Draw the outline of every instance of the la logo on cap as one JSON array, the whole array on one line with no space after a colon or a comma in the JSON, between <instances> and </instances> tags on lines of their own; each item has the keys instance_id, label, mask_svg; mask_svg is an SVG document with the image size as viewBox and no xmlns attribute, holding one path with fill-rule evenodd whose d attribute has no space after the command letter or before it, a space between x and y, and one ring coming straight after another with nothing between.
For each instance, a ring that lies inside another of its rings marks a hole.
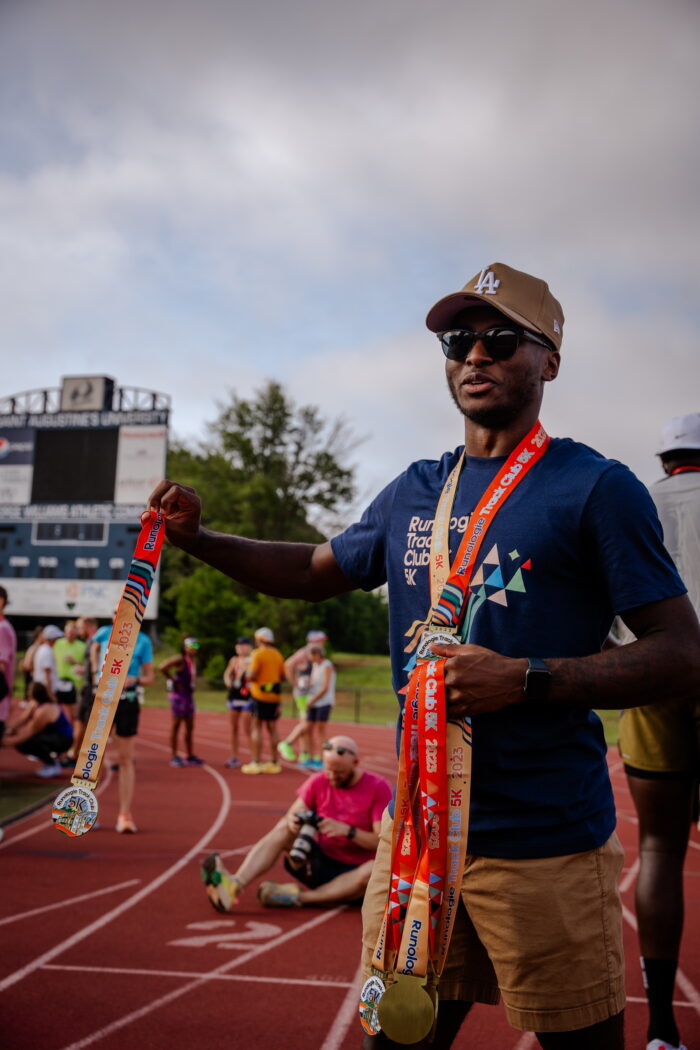
<instances>
[{"instance_id":1,"label":"la logo on cap","mask_svg":"<svg viewBox=\"0 0 700 1050\"><path fill-rule=\"evenodd\" d=\"M480 273L474 289L477 293L495 295L497 290L500 285L500 280L496 278L494 272L491 270L482 269Z\"/></svg>"}]
</instances>

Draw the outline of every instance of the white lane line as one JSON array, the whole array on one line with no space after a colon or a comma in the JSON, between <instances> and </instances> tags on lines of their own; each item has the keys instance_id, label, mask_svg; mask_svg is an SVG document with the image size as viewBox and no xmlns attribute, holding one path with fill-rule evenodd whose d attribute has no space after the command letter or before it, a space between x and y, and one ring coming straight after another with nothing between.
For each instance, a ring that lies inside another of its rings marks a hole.
<instances>
[{"instance_id":1,"label":"white lane line","mask_svg":"<svg viewBox=\"0 0 700 1050\"><path fill-rule=\"evenodd\" d=\"M142 880L139 879L133 879L89 893L74 897L30 910L31 911L24 912L0 919L0 926L11 923L57 909L67 907L73 904L99 897L137 884Z\"/></svg>"},{"instance_id":2,"label":"white lane line","mask_svg":"<svg viewBox=\"0 0 700 1050\"><path fill-rule=\"evenodd\" d=\"M13 824L5 828L5 837L0 846L0 851L26 838L30 837L51 826L51 817L49 811L50 804L48 800L43 808L30 814L17 823L21 823L34 817L38 817L38 823L34 826L25 831L15 835L10 833ZM99 799L108 786L113 776L112 772L108 769L103 781L95 793ZM70 785L66 781L62 780L56 784L57 794Z\"/></svg>"},{"instance_id":3,"label":"white lane line","mask_svg":"<svg viewBox=\"0 0 700 1050\"><path fill-rule=\"evenodd\" d=\"M639 857L637 857L630 868L626 872L620 880L619 885L619 890L621 894L625 893L629 889L636 879L639 869L640 864Z\"/></svg>"},{"instance_id":4,"label":"white lane line","mask_svg":"<svg viewBox=\"0 0 700 1050\"><path fill-rule=\"evenodd\" d=\"M225 973L242 965L262 954L274 949L336 916L344 909L344 905L318 916L306 923L287 932L272 940L265 945L259 946L240 956L216 968L208 974L193 980L188 984L180 987L142 1007L129 1013L78 1041L66 1046L61 1050L82 1050L116 1031L121 1029L190 992L208 983L214 976Z\"/></svg>"},{"instance_id":5,"label":"white lane line","mask_svg":"<svg viewBox=\"0 0 700 1050\"><path fill-rule=\"evenodd\" d=\"M360 1031L359 1024L359 1014L358 1009L362 966L359 965L347 993L320 1049L321 1050L337 1050L341 1046L352 1023L358 1022L358 1040Z\"/></svg>"},{"instance_id":6,"label":"white lane line","mask_svg":"<svg viewBox=\"0 0 700 1050\"><path fill-rule=\"evenodd\" d=\"M355 988L355 982L281 977L277 976L259 976L242 974L206 973L191 971L182 971L90 966L86 965L47 964L41 968L47 970L80 972L90 974L104 974L174 978L186 978L202 980L261 983L277 985L281 984L324 987Z\"/></svg>"},{"instance_id":7,"label":"white lane line","mask_svg":"<svg viewBox=\"0 0 700 1050\"><path fill-rule=\"evenodd\" d=\"M688 977L678 968L676 975L676 982L678 987L683 993L688 1001L688 1005L692 1006L699 1015L700 1013L700 994ZM635 915L627 908L623 905L622 909L624 918L633 929L637 931L637 923Z\"/></svg>"},{"instance_id":8,"label":"white lane line","mask_svg":"<svg viewBox=\"0 0 700 1050\"><path fill-rule=\"evenodd\" d=\"M230 808L230 794L227 782L218 772L209 767L205 767L207 772L218 781L222 794L222 799L219 813L200 840L176 863L112 910L68 938L0 981L0 992L20 981L48 962L85 939L150 895L195 858L206 845L208 840L219 831L226 819Z\"/></svg>"}]
</instances>

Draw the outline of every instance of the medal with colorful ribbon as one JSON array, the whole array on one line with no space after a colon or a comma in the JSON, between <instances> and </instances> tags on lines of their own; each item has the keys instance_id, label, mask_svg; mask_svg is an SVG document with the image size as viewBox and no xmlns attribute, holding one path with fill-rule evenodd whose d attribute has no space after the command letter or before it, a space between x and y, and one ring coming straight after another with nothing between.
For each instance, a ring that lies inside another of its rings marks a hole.
<instances>
[{"instance_id":1,"label":"medal with colorful ribbon","mask_svg":"<svg viewBox=\"0 0 700 1050\"><path fill-rule=\"evenodd\" d=\"M87 833L97 820L98 804L95 792L117 706L125 684L157 567L164 536L163 516L150 511L148 518L143 521L125 586L117 608L83 742L71 780L71 786L60 793L53 806L52 819L57 829L72 837Z\"/></svg>"},{"instance_id":2,"label":"medal with colorful ribbon","mask_svg":"<svg viewBox=\"0 0 700 1050\"><path fill-rule=\"evenodd\" d=\"M432 655L432 644L458 642L457 633L466 610L470 581L482 543L498 510L545 452L550 439L538 421L510 456L476 504L448 576L449 523L464 456L448 476L437 506L431 542L430 579L432 613L428 617L416 651L416 662L406 693L392 841L391 884L373 960L373 972L361 991L360 1014L362 1025L371 1035L383 1030L389 1039L407 1045L427 1037L434 1025L437 1012L437 984L444 965L458 905L467 846L471 780L472 730L470 717L451 722L447 717L444 677L445 660Z\"/></svg>"}]
</instances>

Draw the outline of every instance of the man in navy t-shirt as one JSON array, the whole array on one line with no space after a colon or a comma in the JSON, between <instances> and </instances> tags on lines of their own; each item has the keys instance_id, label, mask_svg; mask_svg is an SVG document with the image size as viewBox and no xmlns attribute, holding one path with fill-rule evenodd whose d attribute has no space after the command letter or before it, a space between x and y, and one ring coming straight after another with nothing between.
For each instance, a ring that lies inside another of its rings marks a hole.
<instances>
[{"instance_id":1,"label":"man in navy t-shirt","mask_svg":"<svg viewBox=\"0 0 700 1050\"><path fill-rule=\"evenodd\" d=\"M473 1001L496 1002L501 993L512 1025L534 1032L546 1050L576 1046L616 1050L623 1046L624 991L620 902L615 883L622 863L601 724L592 708L623 708L651 702L659 694L697 692L700 628L675 567L664 548L656 512L646 490L626 468L569 439L553 439L497 510L475 561L457 645L431 645L428 651L444 659L449 719L472 718L473 775L467 855L456 922L440 987L435 1046L449 1047ZM497 502L518 471L503 469L507 459L537 427L544 386L558 375L564 316L545 282L496 262L430 309L426 326L440 338L451 397L464 419L464 446L436 461L415 462L374 500L359 522L329 542L318 545L267 543L214 533L202 527L197 492L166 479L152 493L150 505L165 512L167 539L242 583L276 596L320 600L357 587L370 590L388 582L393 680L400 703L436 603L430 584L442 564L451 563L474 512L485 498ZM364 907L365 966L368 971L389 885L390 824L387 820ZM601 650L614 616L620 614L638 640L621 650ZM383 1033L365 1037L366 1048L395 1046ZM440 495L449 491L453 501L444 512Z\"/></svg>"}]
</instances>

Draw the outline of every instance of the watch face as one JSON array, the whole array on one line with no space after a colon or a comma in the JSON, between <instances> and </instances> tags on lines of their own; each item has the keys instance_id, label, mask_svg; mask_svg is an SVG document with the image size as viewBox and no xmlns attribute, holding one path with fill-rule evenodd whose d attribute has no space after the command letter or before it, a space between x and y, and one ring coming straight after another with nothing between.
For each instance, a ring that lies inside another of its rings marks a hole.
<instances>
[{"instance_id":1,"label":"watch face","mask_svg":"<svg viewBox=\"0 0 700 1050\"><path fill-rule=\"evenodd\" d=\"M551 676L550 672L544 667L536 667L531 664L526 672L525 681L525 696L528 701L533 702L539 702L544 701L548 698Z\"/></svg>"}]
</instances>

